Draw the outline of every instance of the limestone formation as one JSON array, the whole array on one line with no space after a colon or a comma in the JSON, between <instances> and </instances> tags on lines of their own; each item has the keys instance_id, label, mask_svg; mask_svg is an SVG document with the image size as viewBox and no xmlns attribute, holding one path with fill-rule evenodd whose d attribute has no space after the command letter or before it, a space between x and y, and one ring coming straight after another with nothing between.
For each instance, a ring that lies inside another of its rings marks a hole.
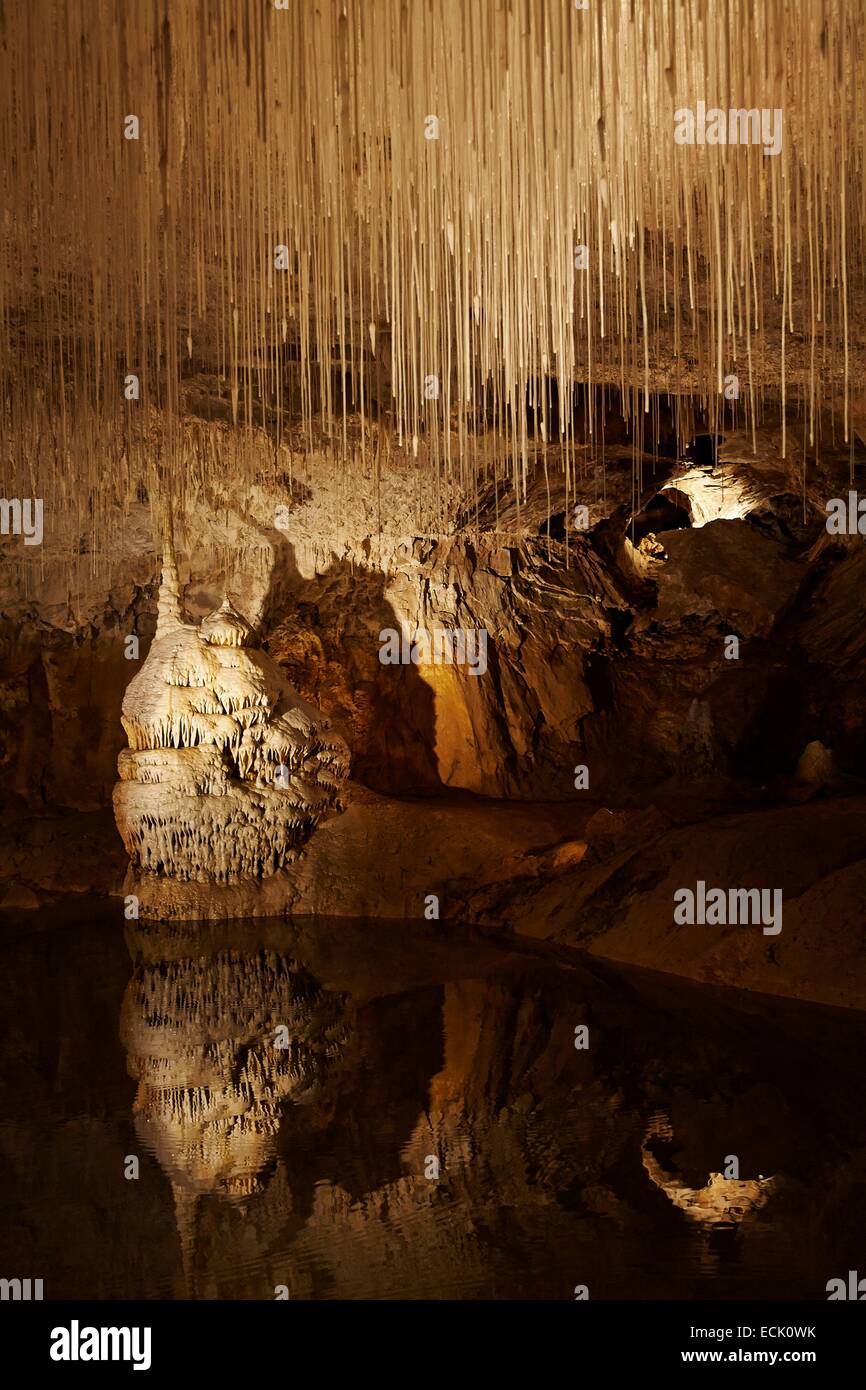
<instances>
[{"instance_id":1,"label":"limestone formation","mask_svg":"<svg viewBox=\"0 0 866 1390\"><path fill-rule=\"evenodd\" d=\"M797 781L813 787L819 788L831 783L836 775L836 771L832 752L819 740L812 740L807 745L798 761L795 774Z\"/></svg>"},{"instance_id":2,"label":"limestone formation","mask_svg":"<svg viewBox=\"0 0 866 1390\"><path fill-rule=\"evenodd\" d=\"M687 1185L677 1174L666 1169L653 1150L658 1143L671 1143L673 1136L669 1121L663 1116L657 1116L650 1124L644 1137L641 1150L643 1167L654 1186L664 1193L671 1203L693 1221L705 1226L731 1226L752 1218L769 1200L777 1185L773 1177L741 1180L737 1178L729 1178L718 1172L710 1173L706 1184L699 1188Z\"/></svg>"},{"instance_id":3,"label":"limestone formation","mask_svg":"<svg viewBox=\"0 0 866 1390\"><path fill-rule=\"evenodd\" d=\"M227 599L198 626L183 620L176 564L171 546L167 544L154 641L142 669L126 688L121 717L130 745L118 758L119 781L114 792L115 817L134 869L170 879L224 884L267 877L291 862L326 813L339 807L338 792L347 772L348 754L343 741L329 731L328 723L292 689L273 660L256 646L252 628Z\"/></svg>"}]
</instances>

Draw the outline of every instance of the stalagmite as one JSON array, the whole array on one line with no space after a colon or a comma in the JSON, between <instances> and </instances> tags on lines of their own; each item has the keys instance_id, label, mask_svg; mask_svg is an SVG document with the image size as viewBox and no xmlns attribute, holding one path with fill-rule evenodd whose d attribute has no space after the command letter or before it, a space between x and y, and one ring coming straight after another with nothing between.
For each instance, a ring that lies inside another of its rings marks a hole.
<instances>
[{"instance_id":1,"label":"stalagmite","mask_svg":"<svg viewBox=\"0 0 866 1390\"><path fill-rule=\"evenodd\" d=\"M348 769L348 753L342 740L329 732L328 723L293 691L272 659L255 647L253 629L227 599L198 626L183 621L177 568L172 547L167 545L159 600L157 629L147 660L126 689L122 719L131 747L118 756L119 781L114 792L115 818L135 869L149 875L183 881L223 884L269 876L292 861L325 813L339 808L339 791Z\"/></svg>"}]
</instances>

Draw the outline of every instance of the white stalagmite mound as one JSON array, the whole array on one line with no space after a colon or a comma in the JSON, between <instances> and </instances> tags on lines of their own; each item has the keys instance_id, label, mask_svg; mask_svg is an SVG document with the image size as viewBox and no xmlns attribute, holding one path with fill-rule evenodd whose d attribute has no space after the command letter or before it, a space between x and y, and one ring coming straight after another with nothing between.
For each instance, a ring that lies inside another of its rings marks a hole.
<instances>
[{"instance_id":1,"label":"white stalagmite mound","mask_svg":"<svg viewBox=\"0 0 866 1390\"><path fill-rule=\"evenodd\" d=\"M291 862L326 813L339 808L339 791L348 771L348 749L320 714L299 697L269 655L256 649L253 628L227 601L198 626L183 621L176 561L168 544L162 573L156 633L146 661L125 692L121 718L130 746L120 754L113 802L117 825L135 869L168 879L226 884L268 876Z\"/></svg>"}]
</instances>

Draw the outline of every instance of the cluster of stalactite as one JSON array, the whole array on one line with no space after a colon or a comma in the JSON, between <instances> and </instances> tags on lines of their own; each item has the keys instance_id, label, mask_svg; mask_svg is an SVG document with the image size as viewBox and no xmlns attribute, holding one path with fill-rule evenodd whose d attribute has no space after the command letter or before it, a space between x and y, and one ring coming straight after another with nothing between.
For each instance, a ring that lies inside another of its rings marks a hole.
<instances>
[{"instance_id":1,"label":"cluster of stalactite","mask_svg":"<svg viewBox=\"0 0 866 1390\"><path fill-rule=\"evenodd\" d=\"M490 471L524 486L539 438L569 479L579 476L600 429L595 397L578 421L567 408L575 382L609 385L636 431L636 463L653 434L653 390L718 415L728 374L739 375L743 418L756 422L768 397L784 412L797 412L814 447L824 412L847 440L854 410L854 326L863 312L863 12L857 0L592 0L584 10L567 0L299 0L126 4L121 0L31 0L4 12L0 140L4 217L0 231L0 342L7 491L44 496L70 523L70 565L84 536L98 548L113 507L139 495L155 474L177 507L226 460L184 425L185 382L203 371L216 379L237 431L345 456L371 448L373 419L385 420L395 447L472 488ZM699 104L782 113L781 147L676 144L675 111Z\"/></svg>"}]
</instances>

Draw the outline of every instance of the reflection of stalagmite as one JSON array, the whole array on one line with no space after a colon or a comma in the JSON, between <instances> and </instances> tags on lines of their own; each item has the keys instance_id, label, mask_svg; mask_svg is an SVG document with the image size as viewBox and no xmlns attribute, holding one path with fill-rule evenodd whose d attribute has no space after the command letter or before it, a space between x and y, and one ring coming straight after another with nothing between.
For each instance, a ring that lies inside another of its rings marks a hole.
<instances>
[{"instance_id":1,"label":"reflection of stalagmite","mask_svg":"<svg viewBox=\"0 0 866 1390\"><path fill-rule=\"evenodd\" d=\"M171 1183L175 1210L175 1220L180 1242L185 1295L194 1298L196 1290L196 1278L195 1255L199 1203L201 1198L197 1192L189 1190L173 1179Z\"/></svg>"},{"instance_id":2,"label":"reflection of stalagmite","mask_svg":"<svg viewBox=\"0 0 866 1390\"><path fill-rule=\"evenodd\" d=\"M136 1132L143 1145L154 1153L172 1184L187 1292L194 1294L194 1258L199 1202L208 1193L236 1202L262 1190L277 1155L277 1136L287 1105L311 1102L344 1046L346 1031L340 998L323 990L303 966L268 950L251 957L228 951L213 959L163 961L138 968L126 991L120 1034L128 1055L128 1072L139 1082L134 1107Z\"/></svg>"},{"instance_id":3,"label":"reflection of stalagmite","mask_svg":"<svg viewBox=\"0 0 866 1390\"><path fill-rule=\"evenodd\" d=\"M296 694L268 654L256 649L252 628L227 600L198 626L183 621L176 561L171 543L167 541L158 604L158 623L148 659L125 691L122 720L131 746L119 754L114 806L118 827L135 868L174 879L224 883L270 875L292 860L325 813L337 807L339 788L347 773L347 751L341 739L329 732L327 722Z\"/></svg>"},{"instance_id":4,"label":"reflection of stalagmite","mask_svg":"<svg viewBox=\"0 0 866 1390\"><path fill-rule=\"evenodd\" d=\"M718 1172L710 1172L707 1184L700 1188L687 1186L661 1164L653 1150L660 1143L670 1143L674 1135L669 1122L663 1116L655 1116L647 1128L642 1144L642 1158L643 1166L654 1185L690 1219L703 1225L735 1225L752 1217L766 1204L775 1187L775 1179L761 1177L755 1180L730 1179Z\"/></svg>"}]
</instances>

